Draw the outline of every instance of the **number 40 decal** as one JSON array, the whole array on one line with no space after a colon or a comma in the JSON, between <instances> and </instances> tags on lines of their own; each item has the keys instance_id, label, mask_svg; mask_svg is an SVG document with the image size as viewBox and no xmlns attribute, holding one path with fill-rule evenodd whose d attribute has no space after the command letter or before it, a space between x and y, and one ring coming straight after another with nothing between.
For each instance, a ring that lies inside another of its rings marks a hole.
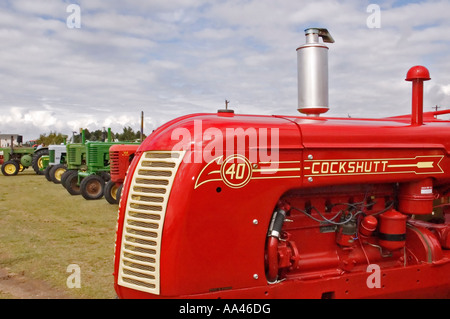
<instances>
[{"instance_id":1,"label":"number 40 decal","mask_svg":"<svg viewBox=\"0 0 450 319\"><path fill-rule=\"evenodd\" d=\"M252 167L249 161L244 156L238 155L231 155L223 162L220 171L222 180L230 187L235 188L239 188L245 186L250 180L252 176Z\"/></svg>"},{"instance_id":2,"label":"number 40 decal","mask_svg":"<svg viewBox=\"0 0 450 319\"><path fill-rule=\"evenodd\" d=\"M244 177L245 172L246 174L246 167L245 163L240 163L238 164L234 163L230 165L229 166L225 173L231 180L235 179L238 180L242 180Z\"/></svg>"}]
</instances>

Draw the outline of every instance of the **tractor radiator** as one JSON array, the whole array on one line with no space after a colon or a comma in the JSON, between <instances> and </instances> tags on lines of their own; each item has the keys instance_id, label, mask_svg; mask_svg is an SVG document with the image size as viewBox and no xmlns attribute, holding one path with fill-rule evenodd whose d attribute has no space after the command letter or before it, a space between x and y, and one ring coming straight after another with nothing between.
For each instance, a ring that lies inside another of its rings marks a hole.
<instances>
[{"instance_id":1,"label":"tractor radiator","mask_svg":"<svg viewBox=\"0 0 450 319\"><path fill-rule=\"evenodd\" d=\"M125 211L118 279L118 285L155 294L160 294L160 255L161 239L166 209L175 176L185 152L177 152L149 151L142 154L131 181Z\"/></svg>"}]
</instances>

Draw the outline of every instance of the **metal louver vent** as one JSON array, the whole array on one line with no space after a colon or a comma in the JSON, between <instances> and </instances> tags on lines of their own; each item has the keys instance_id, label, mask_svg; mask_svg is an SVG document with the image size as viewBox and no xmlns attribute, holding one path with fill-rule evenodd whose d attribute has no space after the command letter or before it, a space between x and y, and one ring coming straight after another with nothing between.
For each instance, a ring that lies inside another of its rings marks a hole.
<instances>
[{"instance_id":1,"label":"metal louver vent","mask_svg":"<svg viewBox=\"0 0 450 319\"><path fill-rule=\"evenodd\" d=\"M116 175L120 173L119 162L119 152L117 151L110 151L109 155L110 159L110 174L112 175Z\"/></svg>"},{"instance_id":2,"label":"metal louver vent","mask_svg":"<svg viewBox=\"0 0 450 319\"><path fill-rule=\"evenodd\" d=\"M176 173L183 158L184 152L147 151L142 154L131 181L125 213L121 249L118 285L155 294L160 294L160 257L161 237L167 204Z\"/></svg>"}]
</instances>

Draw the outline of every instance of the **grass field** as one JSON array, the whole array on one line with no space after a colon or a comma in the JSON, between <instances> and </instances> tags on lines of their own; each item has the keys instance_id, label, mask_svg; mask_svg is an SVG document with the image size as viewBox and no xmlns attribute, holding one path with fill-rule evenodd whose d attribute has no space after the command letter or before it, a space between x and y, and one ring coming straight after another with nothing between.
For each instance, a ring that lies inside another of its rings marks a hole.
<instances>
[{"instance_id":1,"label":"grass field","mask_svg":"<svg viewBox=\"0 0 450 319\"><path fill-rule=\"evenodd\" d=\"M113 261L115 230L117 218L117 205L111 205L104 198L89 202L81 196L72 196L61 185L50 182L42 175L36 175L33 170L29 169L15 176L6 177L0 174L0 268L33 279L41 280L66 293L71 298L96 299L110 299L116 296L113 286ZM81 288L67 288L67 279L72 273L67 269L70 264L79 265ZM2 298L9 298L6 293Z\"/></svg>"}]
</instances>

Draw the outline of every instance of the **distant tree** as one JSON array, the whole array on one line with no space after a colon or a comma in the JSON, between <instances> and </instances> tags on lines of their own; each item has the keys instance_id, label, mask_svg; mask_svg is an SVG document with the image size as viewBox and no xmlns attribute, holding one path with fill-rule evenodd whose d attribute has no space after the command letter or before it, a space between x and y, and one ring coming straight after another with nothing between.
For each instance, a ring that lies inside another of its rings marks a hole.
<instances>
[{"instance_id":1,"label":"distant tree","mask_svg":"<svg viewBox=\"0 0 450 319\"><path fill-rule=\"evenodd\" d=\"M129 126L127 127L123 127L122 133L117 133L111 132L112 138L121 141L140 141L140 131L135 131ZM90 131L86 128L84 131L86 141L106 141L108 137L108 132L104 129L98 129L94 131ZM81 133L77 136L74 131L73 140L74 143L82 143ZM143 133L143 140L147 136Z\"/></svg>"},{"instance_id":2,"label":"distant tree","mask_svg":"<svg viewBox=\"0 0 450 319\"><path fill-rule=\"evenodd\" d=\"M123 132L119 134L120 133L117 133L114 135L116 139L117 139L120 141L136 141L140 140L140 133L139 131L135 132L134 131L130 126L123 128Z\"/></svg>"},{"instance_id":3,"label":"distant tree","mask_svg":"<svg viewBox=\"0 0 450 319\"><path fill-rule=\"evenodd\" d=\"M100 130L98 129L90 133L90 137L89 140L92 141L103 141L107 139L107 134L104 130Z\"/></svg>"},{"instance_id":4,"label":"distant tree","mask_svg":"<svg viewBox=\"0 0 450 319\"><path fill-rule=\"evenodd\" d=\"M87 129L84 130L85 140L88 141L106 141L108 138L108 132L104 129L98 129L92 132ZM82 133L78 134L80 135L75 135L75 131L74 133L73 139L73 143L81 143L82 141ZM111 136L114 137L114 133L111 133Z\"/></svg>"},{"instance_id":5,"label":"distant tree","mask_svg":"<svg viewBox=\"0 0 450 319\"><path fill-rule=\"evenodd\" d=\"M45 144L46 146L51 145L64 143L67 139L67 135L62 135L64 134L53 132L51 132L47 135L46 133L42 134L41 133L39 137L36 141L37 144Z\"/></svg>"}]
</instances>

